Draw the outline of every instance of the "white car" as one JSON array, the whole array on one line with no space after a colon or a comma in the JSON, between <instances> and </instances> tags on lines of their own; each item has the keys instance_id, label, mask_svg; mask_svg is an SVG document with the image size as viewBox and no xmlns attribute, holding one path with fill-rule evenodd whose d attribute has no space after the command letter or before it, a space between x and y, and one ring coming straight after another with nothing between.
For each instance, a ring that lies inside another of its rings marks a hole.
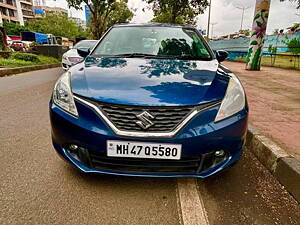
<instances>
[{"instance_id":1,"label":"white car","mask_svg":"<svg viewBox=\"0 0 300 225\"><path fill-rule=\"evenodd\" d=\"M63 54L62 59L62 68L65 70L67 70L72 66L82 61L83 59L82 57L78 55L77 50L78 49L91 49L95 46L98 41L96 40L81 40L72 48Z\"/></svg>"}]
</instances>

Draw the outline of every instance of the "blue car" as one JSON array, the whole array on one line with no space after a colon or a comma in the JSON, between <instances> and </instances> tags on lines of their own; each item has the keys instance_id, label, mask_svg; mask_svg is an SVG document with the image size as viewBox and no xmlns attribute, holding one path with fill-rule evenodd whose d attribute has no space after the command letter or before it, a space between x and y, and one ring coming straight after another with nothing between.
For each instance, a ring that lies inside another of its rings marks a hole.
<instances>
[{"instance_id":1,"label":"blue car","mask_svg":"<svg viewBox=\"0 0 300 225\"><path fill-rule=\"evenodd\" d=\"M214 54L202 36L195 28L188 26L160 24L128 24L113 26L99 41L93 49L78 50L84 61L72 67L59 78L55 85L49 106L52 131L53 145L59 155L83 172L133 176L166 177L208 177L230 166L239 159L243 151L247 129L248 107L244 90L238 78L228 69L220 64L228 56L226 51L218 51Z\"/></svg>"}]
</instances>

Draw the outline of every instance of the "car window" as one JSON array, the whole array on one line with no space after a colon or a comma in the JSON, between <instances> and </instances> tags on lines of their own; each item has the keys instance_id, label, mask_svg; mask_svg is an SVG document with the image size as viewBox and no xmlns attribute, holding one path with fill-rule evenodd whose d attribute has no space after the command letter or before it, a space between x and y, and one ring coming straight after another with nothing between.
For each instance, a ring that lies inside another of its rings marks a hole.
<instances>
[{"instance_id":1,"label":"car window","mask_svg":"<svg viewBox=\"0 0 300 225\"><path fill-rule=\"evenodd\" d=\"M94 47L96 45L97 41L91 41L83 40L85 41L81 41L77 43L77 44L73 47L77 49L82 48L90 48L90 49Z\"/></svg>"},{"instance_id":2,"label":"car window","mask_svg":"<svg viewBox=\"0 0 300 225\"><path fill-rule=\"evenodd\" d=\"M201 58L210 59L211 55L209 51L203 43L203 41L199 36L194 29L171 27L116 27L111 30L103 39L94 51L92 55L106 55L113 56L125 54L145 54L157 56L173 57L182 56L189 56Z\"/></svg>"}]
</instances>

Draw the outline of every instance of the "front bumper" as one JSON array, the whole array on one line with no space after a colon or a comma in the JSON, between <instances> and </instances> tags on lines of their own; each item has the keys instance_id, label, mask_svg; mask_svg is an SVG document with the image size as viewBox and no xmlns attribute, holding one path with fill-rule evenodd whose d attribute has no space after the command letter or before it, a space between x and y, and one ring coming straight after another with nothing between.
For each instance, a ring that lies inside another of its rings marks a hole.
<instances>
[{"instance_id":1,"label":"front bumper","mask_svg":"<svg viewBox=\"0 0 300 225\"><path fill-rule=\"evenodd\" d=\"M98 173L133 176L166 177L206 177L216 173L228 167L238 160L242 154L247 126L247 121L248 113L246 108L237 114L225 120L215 123L213 122L218 110L219 106L211 108L197 115L182 128L176 135L171 138L133 138L117 136L105 122L93 110L77 100L75 102L80 117L76 118L65 112L50 101L50 115L52 130L52 137L53 145L60 156L84 172L91 173ZM106 156L106 144L107 140L115 140L182 144L182 159L178 161L170 160L152 160L146 159L140 160L123 158L118 161L112 158ZM226 154L221 158L215 158L214 152L224 150ZM76 145L80 147L80 151L75 153L69 149L69 145Z\"/></svg>"}]
</instances>

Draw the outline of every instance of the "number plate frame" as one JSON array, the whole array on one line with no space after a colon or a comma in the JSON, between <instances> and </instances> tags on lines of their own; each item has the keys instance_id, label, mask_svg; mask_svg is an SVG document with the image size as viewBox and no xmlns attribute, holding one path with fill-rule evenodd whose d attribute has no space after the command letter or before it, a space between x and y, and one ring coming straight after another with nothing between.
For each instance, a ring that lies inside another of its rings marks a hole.
<instances>
[{"instance_id":1,"label":"number plate frame","mask_svg":"<svg viewBox=\"0 0 300 225\"><path fill-rule=\"evenodd\" d=\"M181 160L182 144L162 143L140 142L130 141L107 140L107 156L112 157L120 157L133 158L156 159Z\"/></svg>"}]
</instances>

